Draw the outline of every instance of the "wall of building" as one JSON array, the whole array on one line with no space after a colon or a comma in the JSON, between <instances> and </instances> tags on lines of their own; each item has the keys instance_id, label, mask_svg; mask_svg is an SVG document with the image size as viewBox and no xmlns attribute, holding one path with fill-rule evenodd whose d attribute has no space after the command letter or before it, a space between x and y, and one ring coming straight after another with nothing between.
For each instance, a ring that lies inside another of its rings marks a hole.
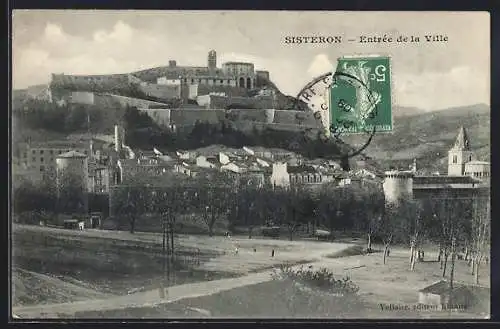
<instances>
[{"instance_id":1,"label":"wall of building","mask_svg":"<svg viewBox=\"0 0 500 329\"><path fill-rule=\"evenodd\" d=\"M96 168L91 174L89 178L89 192L101 194L102 193L109 193L110 180L111 174L109 168Z\"/></svg>"},{"instance_id":2,"label":"wall of building","mask_svg":"<svg viewBox=\"0 0 500 329\"><path fill-rule=\"evenodd\" d=\"M464 175L465 169L465 164L473 159L473 153L470 151L465 151L459 150L452 148L448 154L448 176L460 176Z\"/></svg>"},{"instance_id":3,"label":"wall of building","mask_svg":"<svg viewBox=\"0 0 500 329\"><path fill-rule=\"evenodd\" d=\"M278 187L289 187L290 185L290 178L287 169L287 164L285 163L273 163L271 178L271 185Z\"/></svg>"},{"instance_id":4,"label":"wall of building","mask_svg":"<svg viewBox=\"0 0 500 329\"><path fill-rule=\"evenodd\" d=\"M253 76L255 73L254 66L255 65L251 63L233 62L227 62L222 64L222 70L226 75L239 76L247 75L248 76Z\"/></svg>"},{"instance_id":5,"label":"wall of building","mask_svg":"<svg viewBox=\"0 0 500 329\"><path fill-rule=\"evenodd\" d=\"M169 79L166 77L159 77L157 80L157 84L160 85L181 85L181 79Z\"/></svg>"},{"instance_id":6,"label":"wall of building","mask_svg":"<svg viewBox=\"0 0 500 329\"><path fill-rule=\"evenodd\" d=\"M386 201L387 202L396 202L402 197L413 198L413 179L411 174L402 173L398 172L387 172L383 184L383 189Z\"/></svg>"},{"instance_id":7,"label":"wall of building","mask_svg":"<svg viewBox=\"0 0 500 329\"><path fill-rule=\"evenodd\" d=\"M473 162L465 164L465 175L471 176L480 179L486 179L490 177L491 175L491 164L489 163L476 162Z\"/></svg>"},{"instance_id":8,"label":"wall of building","mask_svg":"<svg viewBox=\"0 0 500 329\"><path fill-rule=\"evenodd\" d=\"M207 85L195 84L189 86L190 90L189 95L190 93L190 99L196 99L196 96L203 95L207 95L213 92L220 93L224 93L228 96L246 96L247 90L242 88L236 87L236 80L233 81L235 82L230 85L225 85L221 86L217 85L211 85L213 86Z\"/></svg>"},{"instance_id":9,"label":"wall of building","mask_svg":"<svg viewBox=\"0 0 500 329\"><path fill-rule=\"evenodd\" d=\"M42 173L43 172L48 171L56 167L56 157L60 154L68 152L74 150L80 153L85 154L89 154L89 148L85 145L81 145L77 146L74 144L66 143L68 144L54 145L50 145L50 144L38 146L28 147L27 152L27 166L33 170L37 170Z\"/></svg>"}]
</instances>

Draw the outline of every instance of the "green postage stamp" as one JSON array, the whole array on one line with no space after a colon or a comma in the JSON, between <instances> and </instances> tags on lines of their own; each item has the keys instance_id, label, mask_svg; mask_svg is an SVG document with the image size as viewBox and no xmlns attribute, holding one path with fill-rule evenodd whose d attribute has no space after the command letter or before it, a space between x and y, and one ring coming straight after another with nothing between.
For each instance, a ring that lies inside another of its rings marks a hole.
<instances>
[{"instance_id":1,"label":"green postage stamp","mask_svg":"<svg viewBox=\"0 0 500 329\"><path fill-rule=\"evenodd\" d=\"M330 122L330 130L331 134L348 133L354 134L372 132L387 132L392 131L391 75L390 56L345 56L338 59L336 70L333 75L333 80L330 87L329 98Z\"/></svg>"}]
</instances>

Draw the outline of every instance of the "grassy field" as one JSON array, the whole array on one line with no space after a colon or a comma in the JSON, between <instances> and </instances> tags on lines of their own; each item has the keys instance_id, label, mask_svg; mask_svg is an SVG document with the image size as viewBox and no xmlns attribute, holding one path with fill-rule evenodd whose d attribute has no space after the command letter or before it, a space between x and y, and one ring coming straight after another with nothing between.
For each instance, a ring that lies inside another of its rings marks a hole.
<instances>
[{"instance_id":1,"label":"grassy field","mask_svg":"<svg viewBox=\"0 0 500 329\"><path fill-rule=\"evenodd\" d=\"M233 238L178 235L176 244L180 254L199 250L203 256L199 264L179 264L171 281L177 290L175 299L157 306L141 307L141 302L134 306L126 306L128 302L119 301L123 294L132 301L148 300L158 298L155 290L163 276L162 268L157 253L162 238L157 234L151 233L89 230L84 232L39 227L16 226L14 230L14 248L13 301L16 306L62 303L90 300L115 300L120 309L111 308L77 311L71 317L140 318L261 317L268 318L292 317L363 318L485 318L489 313L489 295L479 296L481 301L474 308L459 312L409 310L405 311L381 311L380 304L408 305L411 309L418 301L418 290L442 279L442 273L433 247L425 247L425 261L417 263L414 271L409 270L409 249L394 246L384 266L381 253L363 254L364 241L357 241L361 244L276 240L239 236ZM336 298L298 293L289 282L273 281L265 271L284 263L306 264L315 268L326 267L338 278L347 276L360 287L359 299L346 304ZM220 286L230 277L243 280L232 288L199 292L189 290L189 283L222 279ZM473 283L473 277L466 262L458 259L455 266L455 281ZM483 264L480 269L480 283L488 288L490 280L489 264ZM245 282L245 275L264 274L266 278ZM271 250L275 250L275 256L271 257ZM382 246L373 246L376 251Z\"/></svg>"},{"instance_id":2,"label":"grassy field","mask_svg":"<svg viewBox=\"0 0 500 329\"><path fill-rule=\"evenodd\" d=\"M423 288L442 278L442 271L435 259L436 255L430 250L426 250L427 261L417 263L413 272L408 269L408 249L394 247L386 265L382 264L382 253L374 253L367 255L360 255L362 248L355 246L332 254L314 263L313 267L326 267L334 273L336 278L341 278L347 275L361 288L357 299L347 301L342 298L298 291L287 281L269 281L237 288L210 295L194 298L187 298L176 302L153 307L133 308L122 310L111 310L100 312L84 312L77 315L81 317L131 318L135 317L150 318L334 318L341 319L350 318L383 319L403 318L410 319L475 319L488 317L490 311L489 294L476 296L480 301L474 307L460 311L443 311L418 309L418 290ZM472 283L473 278L465 261L457 261L455 268L455 277L458 282ZM489 287L489 265L483 264L480 271L481 282L484 286ZM409 310L382 310L381 304L389 304L409 307Z\"/></svg>"},{"instance_id":3,"label":"grassy field","mask_svg":"<svg viewBox=\"0 0 500 329\"><path fill-rule=\"evenodd\" d=\"M164 277L161 246L162 238L160 234L139 232L132 234L121 231L109 231L93 230L81 231L22 225L15 225L13 235L13 265L16 269L13 274L13 305L25 305L58 303L81 300L94 292L99 292L109 296L113 296L154 289ZM234 237L230 239L221 236L209 237L205 235L179 235L175 237L176 243L176 261L172 273L170 284L176 285L238 276L271 268L284 262L296 264L317 259L320 254L334 251L338 246L330 244L307 241L295 241L256 239L249 239L245 237ZM45 294L45 287L49 287L54 294ZM275 256L271 257L271 251L275 249ZM238 254L234 253L237 246Z\"/></svg>"},{"instance_id":4,"label":"grassy field","mask_svg":"<svg viewBox=\"0 0 500 329\"><path fill-rule=\"evenodd\" d=\"M460 311L443 311L418 309L418 290L442 278L438 263L431 260L417 264L414 273L408 270L407 250L394 248L387 264L383 266L381 254L359 255L346 256L341 258L326 258L314 263L313 267L325 267L331 270L337 279L347 275L360 287L358 298L350 299L312 292L298 291L290 281L269 281L237 288L205 296L184 299L172 303L151 307L141 307L118 310L83 312L74 316L85 318L99 317L104 318L154 318L158 319L173 318L319 318L342 319L354 318L373 319L477 319L489 317L489 295L476 296L483 301L472 308ZM468 266L463 262L456 262L456 279L462 282L472 282L472 277L468 272ZM390 304L400 306L407 306L409 310L383 310L379 304ZM480 271L483 284L489 282L489 268L484 264ZM350 248L351 251L341 254L353 254L360 248Z\"/></svg>"}]
</instances>

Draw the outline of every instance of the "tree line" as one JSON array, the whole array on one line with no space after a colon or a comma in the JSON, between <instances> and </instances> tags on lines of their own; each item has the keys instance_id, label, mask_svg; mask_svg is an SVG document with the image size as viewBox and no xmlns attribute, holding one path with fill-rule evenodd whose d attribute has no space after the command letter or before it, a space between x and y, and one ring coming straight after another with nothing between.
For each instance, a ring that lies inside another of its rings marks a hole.
<instances>
[{"instance_id":1,"label":"tree line","mask_svg":"<svg viewBox=\"0 0 500 329\"><path fill-rule=\"evenodd\" d=\"M97 106L89 105L66 104L60 105L41 100L28 100L18 109L13 109L13 116L24 126L33 129L41 129L54 132L67 134L77 132L87 131L89 128L100 129L104 116L102 111ZM89 127L89 120L93 124Z\"/></svg>"},{"instance_id":2,"label":"tree line","mask_svg":"<svg viewBox=\"0 0 500 329\"><path fill-rule=\"evenodd\" d=\"M307 230L312 234L317 229L326 229L332 233L341 231L362 233L366 238L366 252L374 252L373 244L383 246L382 255L385 265L392 245L406 245L409 249L409 270L413 271L416 265L423 257L421 253L423 246L429 242L436 246L437 262L442 270L442 277L450 276L453 283L455 260L462 258L469 263L471 272L479 283L479 265L488 259L490 236L490 198L487 194L468 197L458 197L445 192L422 199L402 199L394 203L387 204L380 185L354 185L341 187L325 183L316 191L299 188L280 188L249 186L235 186L233 180L223 172L213 171L208 174L179 180L170 179L168 184L148 185L141 181L143 176L133 177L128 184L116 187L111 193L111 210L118 221L128 221L130 232L134 232L137 223L145 213L156 215L158 219L169 217L174 221L182 215L189 214L201 219L206 225L209 235L213 235L215 224L223 219L229 223L229 228L237 226L247 228L248 238L252 238L257 227L279 227L285 231L289 239L293 240L299 229ZM13 188L13 213L29 212L52 213L68 211L81 196L81 191L72 190L75 184L64 184L69 190L57 193L54 181L49 179L37 184L25 182ZM108 207L108 200L89 200L90 211L101 211Z\"/></svg>"},{"instance_id":3,"label":"tree line","mask_svg":"<svg viewBox=\"0 0 500 329\"><path fill-rule=\"evenodd\" d=\"M418 261L423 260L422 250L424 245L430 243L437 246L438 261L443 277L449 276L453 277L455 260L460 257L468 262L478 282L478 265L487 258L490 233L489 196L479 195L462 198L444 192L440 194L421 199L402 199L394 203L386 204L382 188L376 185L349 186L341 187L325 184L316 193L302 188L273 188L268 186L261 188L250 186L235 188L228 179L222 184L214 184L214 179L194 178L188 187L180 184L154 189L141 185L127 187L113 199L119 217L128 218L132 223L136 221L139 215L146 212L163 214L175 217L180 214L195 214L206 223L210 236L214 234L213 227L218 220L224 219L228 221L230 226L246 227L250 239L256 227L277 226L283 228L291 241L299 229L309 230L311 234L318 228L326 229L331 232L344 231L362 233L366 239L366 253L374 252L373 244L383 245L382 256L386 265L392 245L404 245L409 247L409 270L413 271ZM219 173L219 182L224 179L223 174ZM151 197L147 197L153 190L155 194Z\"/></svg>"}]
</instances>

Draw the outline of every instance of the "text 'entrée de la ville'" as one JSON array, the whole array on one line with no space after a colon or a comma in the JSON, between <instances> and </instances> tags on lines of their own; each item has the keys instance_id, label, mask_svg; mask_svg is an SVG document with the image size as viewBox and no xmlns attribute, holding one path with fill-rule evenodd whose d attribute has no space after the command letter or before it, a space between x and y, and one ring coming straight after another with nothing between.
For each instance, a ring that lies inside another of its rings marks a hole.
<instances>
[{"instance_id":1,"label":"text 'entr\u00e9e de la ville'","mask_svg":"<svg viewBox=\"0 0 500 329\"><path fill-rule=\"evenodd\" d=\"M402 35L394 36L386 34L376 35L368 35L360 35L356 37L348 37L341 35L308 36L285 36L283 40L284 44L329 44L352 43L359 43L363 44L370 43L378 43L382 44L393 43L409 43L432 42L436 43L439 42L445 42L449 41L448 35L442 34L409 35Z\"/></svg>"}]
</instances>

